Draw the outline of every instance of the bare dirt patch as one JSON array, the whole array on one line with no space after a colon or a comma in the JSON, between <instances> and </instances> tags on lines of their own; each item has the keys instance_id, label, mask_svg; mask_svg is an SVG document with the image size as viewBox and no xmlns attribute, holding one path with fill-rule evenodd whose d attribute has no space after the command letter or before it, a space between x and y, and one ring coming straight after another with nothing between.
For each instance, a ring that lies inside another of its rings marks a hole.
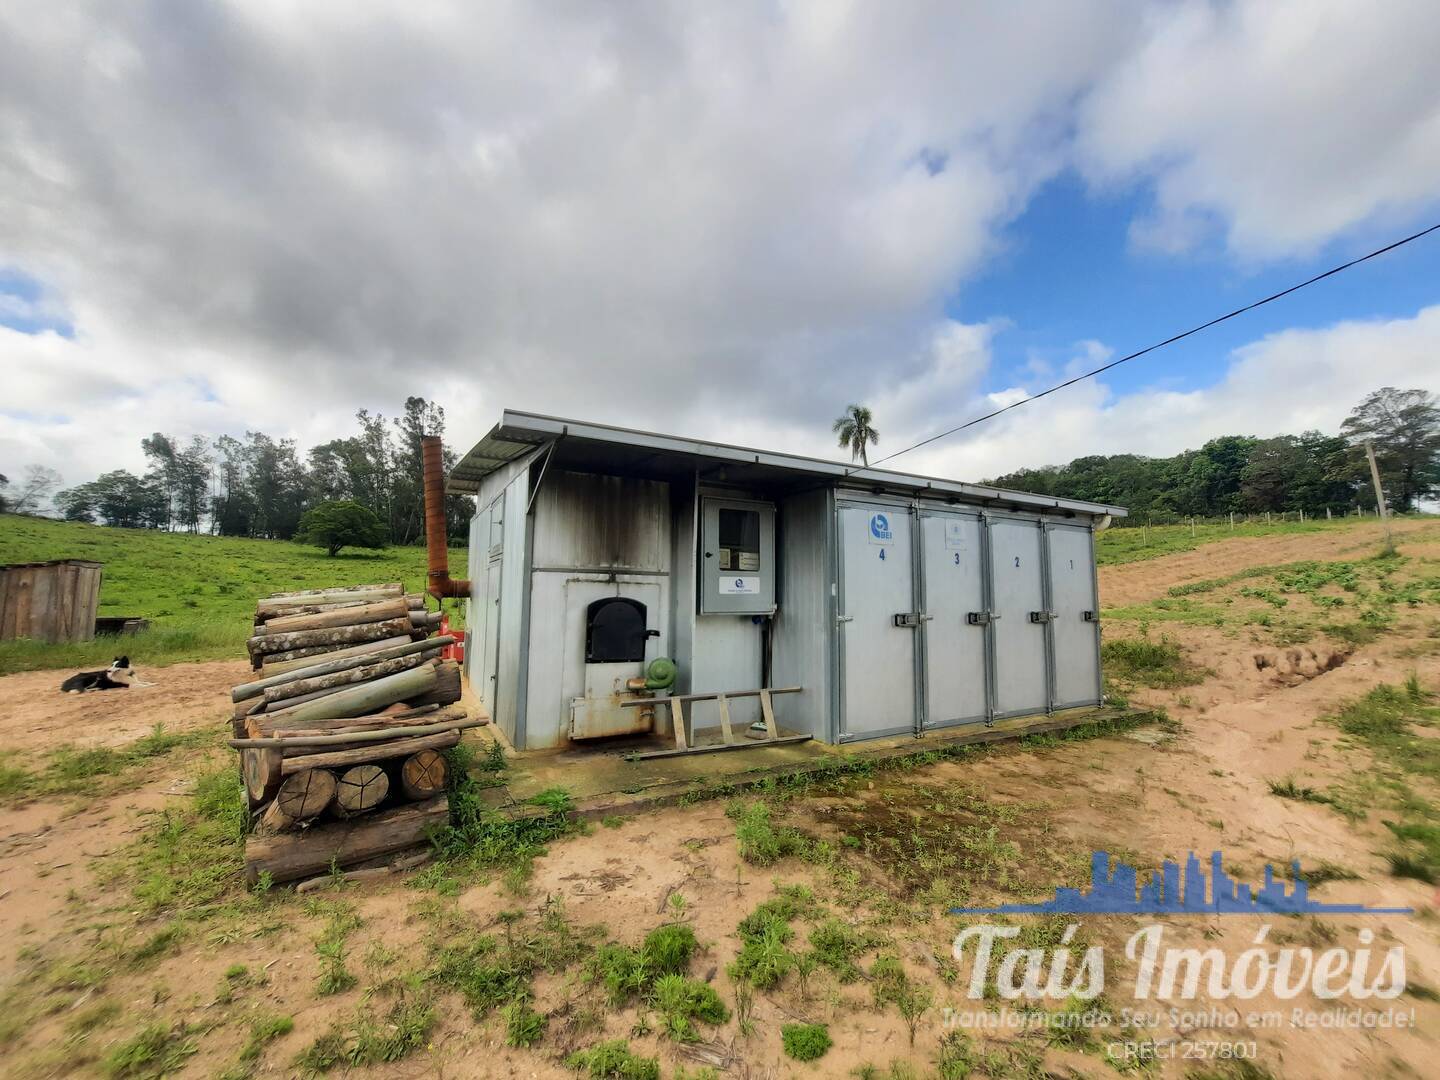
<instances>
[{"instance_id":1,"label":"bare dirt patch","mask_svg":"<svg viewBox=\"0 0 1440 1080\"><path fill-rule=\"evenodd\" d=\"M1414 1030L1269 1029L1255 1033L1262 1077L1427 1076L1440 1014L1440 927L1433 885L1390 875L1387 811L1359 800L1349 813L1303 795L1348 796L1380 773L1373 757L1322 718L1379 683L1401 684L1412 670L1423 687L1440 690L1440 656L1427 648L1435 614L1426 595L1395 605L1397 616L1372 641L1275 643L1268 627L1169 622L1162 628L1200 673L1196 684L1128 690L1136 701L1164 707L1178 723L1083 741L1044 739L905 769L853 775L762 792L775 826L802 839L769 866L743 861L725 801L662 809L554 841L529 874L416 872L403 879L298 897L284 889L260 897L226 884L202 901L142 895L133 867L138 851L163 871L165 824L192 822L196 773L224 763L210 748L179 751L146 765L131 788L112 795L47 797L9 806L0 825L0 1052L14 1077L103 1075L105 1062L154 1022L175 1054L174 1076L302 1076L322 1041L333 1036L332 1076L574 1077L565 1057L606 1039L626 1040L637 1055L658 1057L664 1077L713 1065L730 1077L838 1076L900 1060L928 1077L954 1049L941 1010L986 1011L965 996L969 972L952 960L950 906L1039 901L1058 884L1081 884L1095 847L1143 867L1221 849L1228 869L1249 882L1295 858L1324 875L1313 891L1322 901L1414 906L1417 917L1380 920L1354 916L1267 920L1296 947L1353 947L1362 928L1377 932L1376 948L1404 945L1412 987L1396 1004L1415 1013ZM437 977L448 952L488 940L454 970L500 972L532 942L551 948L545 921L559 911L572 938L639 948L648 932L668 923L690 927L699 944L687 974L716 990L731 1016L721 1024L698 1022L698 1043L667 1038L662 1011L634 995L613 1003L582 960L534 969L506 992L545 1019L534 1046L514 1046L504 1009L473 1003L491 984L458 987ZM0 734L29 761L67 743L122 748L155 728L224 730L228 689L245 668L229 664L180 665L142 674L161 684L144 692L63 697L56 672L0 678ZM1290 561L1357 558L1358 529L1211 545L1200 551L1101 571L1106 604L1153 601L1177 584ZM802 958L838 926L856 935L856 978L823 964L756 989L729 974L746 945L740 923L767 902L798 895L784 948ZM1097 1043L1066 1043L1013 1033L970 1036L971 1076L1118 1075ZM1165 920L1174 943L1240 954L1266 919L1189 916ZM1108 947L1111 1006L1130 1006L1123 942L1142 920L1098 916L1078 918L1080 939ZM894 998L880 999L878 966L887 954L930 1001L912 1034ZM781 1027L797 1022L824 1023L835 1045L812 1066L785 1057ZM1430 542L1417 534L1403 578L1435 574ZM1065 923L1017 916L1027 935L1048 942ZM396 1056L347 1070L345 1057L380 1045ZM292 1021L246 1056L266 1020ZM1152 1073L1183 1077L1201 1066L1172 1060ZM1415 797L1440 797L1423 779L1409 779ZM196 871L176 856L177 881Z\"/></svg>"}]
</instances>

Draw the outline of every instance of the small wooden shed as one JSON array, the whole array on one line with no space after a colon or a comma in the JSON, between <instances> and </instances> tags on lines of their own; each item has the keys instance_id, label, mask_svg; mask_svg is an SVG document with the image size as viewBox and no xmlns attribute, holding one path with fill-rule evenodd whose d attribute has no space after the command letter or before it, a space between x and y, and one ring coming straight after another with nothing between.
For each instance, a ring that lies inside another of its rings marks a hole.
<instances>
[{"instance_id":1,"label":"small wooden shed","mask_svg":"<svg viewBox=\"0 0 1440 1080\"><path fill-rule=\"evenodd\" d=\"M58 560L0 566L0 640L27 638L56 643L93 640L103 567L101 563L82 560Z\"/></svg>"}]
</instances>

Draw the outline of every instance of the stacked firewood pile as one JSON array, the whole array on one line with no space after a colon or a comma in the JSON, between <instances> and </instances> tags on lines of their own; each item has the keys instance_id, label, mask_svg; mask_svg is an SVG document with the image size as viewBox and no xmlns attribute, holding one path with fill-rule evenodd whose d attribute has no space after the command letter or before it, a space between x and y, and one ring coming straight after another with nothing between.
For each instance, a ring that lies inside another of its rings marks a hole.
<instances>
[{"instance_id":1,"label":"stacked firewood pile","mask_svg":"<svg viewBox=\"0 0 1440 1080\"><path fill-rule=\"evenodd\" d=\"M448 820L447 763L442 751L459 743L462 730L487 722L469 719L462 705L459 664L440 656L455 638L433 635L441 614L426 612L423 598L396 583L276 594L258 601L253 636L246 642L256 678L234 688L233 747L237 749L254 828L246 843L246 871L252 884L264 876L276 883L363 864L426 843L430 832Z\"/></svg>"}]
</instances>

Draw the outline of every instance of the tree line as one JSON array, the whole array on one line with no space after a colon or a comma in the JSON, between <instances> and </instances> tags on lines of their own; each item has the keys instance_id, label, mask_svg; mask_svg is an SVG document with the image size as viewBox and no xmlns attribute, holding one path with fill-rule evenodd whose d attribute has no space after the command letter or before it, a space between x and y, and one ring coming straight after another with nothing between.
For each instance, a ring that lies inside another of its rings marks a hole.
<instances>
[{"instance_id":1,"label":"tree line","mask_svg":"<svg viewBox=\"0 0 1440 1080\"><path fill-rule=\"evenodd\" d=\"M996 486L1127 507L1137 519L1150 512L1202 518L1237 513L1303 511L1308 514L1343 513L1358 506L1375 505L1364 444L1373 443L1388 507L1400 513L1414 510L1418 502L1440 496L1440 408L1435 395L1422 390L1385 387L1369 395L1353 409L1336 435L1313 431L1265 438L1235 435L1222 436L1166 459L1129 454L1085 456L1063 465L1021 469L986 482Z\"/></svg>"},{"instance_id":2,"label":"tree line","mask_svg":"<svg viewBox=\"0 0 1440 1080\"><path fill-rule=\"evenodd\" d=\"M401 415L390 419L363 409L356 413L356 433L309 448L303 455L294 439L276 439L262 432L246 432L243 439L224 434L211 443L196 435L185 441L160 431L140 441L149 466L142 475L119 469L53 495L54 505L66 519L116 526L271 539L295 539L307 510L342 499L359 503L379 517L387 543L419 543L424 535L421 436L427 434L444 435L444 409L439 405L415 396L406 398ZM464 497L447 497L447 534L454 540L465 541L471 509ZM455 454L446 450L446 470L454 464Z\"/></svg>"}]
</instances>

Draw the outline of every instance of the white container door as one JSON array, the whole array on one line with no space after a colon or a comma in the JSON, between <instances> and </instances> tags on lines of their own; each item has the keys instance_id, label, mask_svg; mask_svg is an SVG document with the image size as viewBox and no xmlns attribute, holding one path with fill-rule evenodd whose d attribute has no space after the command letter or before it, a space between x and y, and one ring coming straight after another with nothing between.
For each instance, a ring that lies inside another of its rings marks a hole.
<instances>
[{"instance_id":1,"label":"white container door","mask_svg":"<svg viewBox=\"0 0 1440 1080\"><path fill-rule=\"evenodd\" d=\"M1047 527L1053 667L1055 684L1052 695L1052 708L1062 708L1099 704L1101 697L1099 653L1099 630L1092 534L1090 527L1051 525Z\"/></svg>"},{"instance_id":2,"label":"white container door","mask_svg":"<svg viewBox=\"0 0 1440 1080\"><path fill-rule=\"evenodd\" d=\"M927 730L986 720L988 714L986 640L987 626L969 621L972 613L984 613L984 550L979 516L926 511L920 515L923 589L924 701L923 727Z\"/></svg>"},{"instance_id":3,"label":"white container door","mask_svg":"<svg viewBox=\"0 0 1440 1080\"><path fill-rule=\"evenodd\" d=\"M857 740L916 730L916 625L896 626L896 614L916 614L911 514L908 508L874 504L842 503L838 505L841 575L838 611L841 659L841 740Z\"/></svg>"},{"instance_id":4,"label":"white container door","mask_svg":"<svg viewBox=\"0 0 1440 1080\"><path fill-rule=\"evenodd\" d=\"M1038 521L993 517L989 521L995 681L994 705L996 718L1047 712L1050 698L1048 678L1044 576L1043 534Z\"/></svg>"}]
</instances>

